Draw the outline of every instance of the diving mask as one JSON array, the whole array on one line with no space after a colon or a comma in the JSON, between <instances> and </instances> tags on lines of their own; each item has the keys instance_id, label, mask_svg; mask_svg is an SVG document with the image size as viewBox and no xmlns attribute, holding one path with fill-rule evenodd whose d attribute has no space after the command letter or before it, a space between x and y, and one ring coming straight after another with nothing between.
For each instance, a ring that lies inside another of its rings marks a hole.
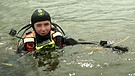
<instances>
[{"instance_id":1,"label":"diving mask","mask_svg":"<svg viewBox=\"0 0 135 76\"><path fill-rule=\"evenodd\" d=\"M55 43L52 39L52 41L48 40L46 41L42 42L44 43L38 44L37 43L36 50L41 51L47 51L51 50L55 48Z\"/></svg>"}]
</instances>

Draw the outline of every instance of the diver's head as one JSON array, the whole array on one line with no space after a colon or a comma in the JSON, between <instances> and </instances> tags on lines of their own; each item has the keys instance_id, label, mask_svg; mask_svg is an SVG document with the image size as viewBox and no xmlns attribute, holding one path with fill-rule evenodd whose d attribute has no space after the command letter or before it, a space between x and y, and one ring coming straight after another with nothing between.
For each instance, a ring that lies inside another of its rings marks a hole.
<instances>
[{"instance_id":1,"label":"diver's head","mask_svg":"<svg viewBox=\"0 0 135 76\"><path fill-rule=\"evenodd\" d=\"M38 9L36 10L35 10L31 17L31 21L32 27L36 33L40 35L40 36L44 36L48 34L50 32L51 28L51 18L48 12L42 9Z\"/></svg>"}]
</instances>

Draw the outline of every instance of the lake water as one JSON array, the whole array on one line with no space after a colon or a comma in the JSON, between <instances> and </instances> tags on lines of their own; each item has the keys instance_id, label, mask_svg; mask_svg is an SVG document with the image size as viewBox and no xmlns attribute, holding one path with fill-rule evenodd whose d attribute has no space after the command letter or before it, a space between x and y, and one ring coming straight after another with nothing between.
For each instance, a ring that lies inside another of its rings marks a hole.
<instances>
[{"instance_id":1,"label":"lake water","mask_svg":"<svg viewBox=\"0 0 135 76\"><path fill-rule=\"evenodd\" d=\"M134 28L135 22L135 0L57 0L37 0L39 1L33 0L0 0L0 36L0 76L56 76L135 76L135 64L134 66L135 60L135 46L134 48L135 42L135 37L134 33L135 26ZM87 45L78 45L65 47L63 55L59 58L59 64L57 68L52 72L50 72L42 71L41 68L36 68L34 62L31 57L27 56L21 59L20 62L16 62L16 58L17 58L15 54L16 46L16 38L14 38L8 35L9 31L13 28L17 30L29 23L31 15L36 8L42 8L49 12L52 18L52 22L54 22L58 24L62 27L66 34L66 35L76 39L82 39L86 41L112 40L116 42L122 41L123 42L116 44L119 45L126 46L129 48L129 52L122 54L113 53L110 49L105 49L97 46ZM6 64L5 62L12 63L10 66L10 64Z\"/></svg>"}]
</instances>

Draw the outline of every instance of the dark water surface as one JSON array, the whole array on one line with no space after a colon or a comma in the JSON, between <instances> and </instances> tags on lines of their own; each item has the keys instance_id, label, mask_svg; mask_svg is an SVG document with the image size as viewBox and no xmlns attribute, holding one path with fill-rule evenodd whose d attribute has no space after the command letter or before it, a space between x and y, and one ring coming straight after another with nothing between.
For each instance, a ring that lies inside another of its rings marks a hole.
<instances>
[{"instance_id":1,"label":"dark water surface","mask_svg":"<svg viewBox=\"0 0 135 76\"><path fill-rule=\"evenodd\" d=\"M134 48L135 42L135 37L134 33L135 26L134 28L135 22L135 0L79 0L37 0L39 1L33 0L0 0L0 25L1 23L0 30L0 76L135 76L135 64L134 66L135 60L135 46ZM100 47L88 45L78 45L66 47L65 46L63 55L59 58L60 61L58 66L55 71L51 72L42 71L42 68L39 68L35 67L35 62L30 56L26 56L18 60L15 59L19 59L18 58L15 53L16 47L16 38L14 38L8 35L9 29L13 28L18 30L19 29L30 22L30 18L33 11L38 8L42 8L49 12L52 17L52 21L55 22L61 26L64 30L67 35L76 39L82 39L86 41L114 40L117 44L115 45L121 45L126 46L129 48L129 52L121 55L114 53L109 49L104 49ZM13 63L11 64L5 64L7 63ZM121 42L119 44L119 41L123 41Z\"/></svg>"}]
</instances>

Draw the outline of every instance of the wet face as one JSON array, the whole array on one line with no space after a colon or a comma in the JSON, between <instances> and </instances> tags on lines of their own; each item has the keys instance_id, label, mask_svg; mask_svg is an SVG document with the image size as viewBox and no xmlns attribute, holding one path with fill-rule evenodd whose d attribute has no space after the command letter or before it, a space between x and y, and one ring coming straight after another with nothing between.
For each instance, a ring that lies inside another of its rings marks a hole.
<instances>
[{"instance_id":1,"label":"wet face","mask_svg":"<svg viewBox=\"0 0 135 76\"><path fill-rule=\"evenodd\" d=\"M45 21L36 22L34 25L34 28L37 33L42 36L43 36L47 35L50 31L51 29L51 25L50 21L47 20Z\"/></svg>"}]
</instances>

